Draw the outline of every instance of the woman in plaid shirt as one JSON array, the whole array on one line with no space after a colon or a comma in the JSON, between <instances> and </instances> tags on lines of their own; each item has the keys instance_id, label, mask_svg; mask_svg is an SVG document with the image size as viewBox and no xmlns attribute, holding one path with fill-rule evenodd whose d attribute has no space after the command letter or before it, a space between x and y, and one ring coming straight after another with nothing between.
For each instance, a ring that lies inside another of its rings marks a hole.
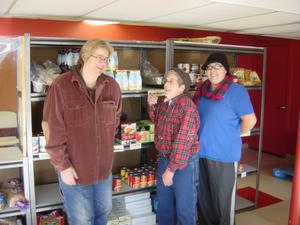
<instances>
[{"instance_id":1,"label":"woman in plaid shirt","mask_svg":"<svg viewBox=\"0 0 300 225\"><path fill-rule=\"evenodd\" d=\"M155 145L159 155L159 159L157 173L157 185L158 207L157 217L159 225L177 225L178 223L182 225L196 225L196 211L197 195L196 184L198 180L199 167L198 160L199 143L197 134L200 122L196 107L192 101L186 94L190 87L190 80L189 75L177 68L173 68L165 74L164 88L165 92L165 98L159 103L157 96L149 95L148 99L150 119L155 123Z\"/></svg>"}]
</instances>

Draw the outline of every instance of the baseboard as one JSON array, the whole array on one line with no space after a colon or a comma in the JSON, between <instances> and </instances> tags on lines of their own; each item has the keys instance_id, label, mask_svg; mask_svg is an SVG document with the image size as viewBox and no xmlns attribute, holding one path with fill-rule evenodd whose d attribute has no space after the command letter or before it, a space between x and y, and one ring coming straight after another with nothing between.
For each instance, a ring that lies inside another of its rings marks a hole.
<instances>
[{"instance_id":1,"label":"baseboard","mask_svg":"<svg viewBox=\"0 0 300 225\"><path fill-rule=\"evenodd\" d=\"M285 158L291 161L294 161L295 159L295 155L291 154L285 154Z\"/></svg>"},{"instance_id":2,"label":"baseboard","mask_svg":"<svg viewBox=\"0 0 300 225\"><path fill-rule=\"evenodd\" d=\"M242 145L242 149L248 149L249 147L248 143L243 143Z\"/></svg>"}]
</instances>

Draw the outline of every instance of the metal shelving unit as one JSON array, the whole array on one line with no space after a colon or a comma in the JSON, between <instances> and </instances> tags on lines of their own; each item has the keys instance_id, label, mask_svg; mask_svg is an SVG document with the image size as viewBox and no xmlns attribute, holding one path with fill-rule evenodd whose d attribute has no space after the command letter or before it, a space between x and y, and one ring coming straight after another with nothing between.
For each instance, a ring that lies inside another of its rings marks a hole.
<instances>
[{"instance_id":1,"label":"metal shelving unit","mask_svg":"<svg viewBox=\"0 0 300 225\"><path fill-rule=\"evenodd\" d=\"M233 63L235 66L237 63L237 56L244 54L261 55L263 60L262 65L262 85L246 87L248 90L261 91L261 106L260 127L256 127L250 132L250 136L259 135L259 141L257 163L257 167L246 165L243 172L238 174L241 178L249 174L256 173L256 191L255 204L249 201L238 196L237 195L236 202L236 209L238 212L244 210L253 208L257 206L258 198L258 194L260 178L261 157L262 149L263 130L264 114L265 88L266 67L266 48L258 47L246 46L234 45L214 44L200 43L180 41L167 40L166 43L167 48L166 51L166 71L174 66L174 56L178 50L186 52L187 54L192 51L196 52L205 53L218 52L234 54L234 58Z\"/></svg>"},{"instance_id":2,"label":"metal shelving unit","mask_svg":"<svg viewBox=\"0 0 300 225\"><path fill-rule=\"evenodd\" d=\"M30 192L28 184L29 182L29 175L28 166L27 149L25 144L26 140L24 133L26 133L25 128L26 121L24 116L25 106L25 86L23 82L25 73L24 74L24 69L25 65L23 60L24 46L24 41L23 37L18 36L8 37L0 37L1 44L6 47L3 52L1 52L6 59L10 60L11 56L13 56L11 63L15 68L11 71L12 75L16 77L16 83L17 85L15 90L17 94L16 96L17 104L17 128L18 138L12 138L16 140L11 143L7 142L7 146L0 146L0 170L6 170L15 169L19 170L19 177L23 184L24 194L26 199L30 199ZM30 209L27 209L21 212L18 208L14 208L7 206L2 210L0 210L0 218L15 216L20 216L25 217L26 223L29 224L31 223L31 216Z\"/></svg>"},{"instance_id":3,"label":"metal shelving unit","mask_svg":"<svg viewBox=\"0 0 300 225\"><path fill-rule=\"evenodd\" d=\"M35 185L34 174L34 161L47 160L50 158L44 153L37 155L32 154L32 126L31 103L39 101L44 101L46 94L35 93L31 93L30 74L31 48L66 48L74 47L79 48L87 41L80 39L50 38L40 37L31 37L26 33L24 37L25 48L24 52L25 72L25 87L26 91L22 94L25 99L25 105L24 112L26 124L25 128L26 140L24 143L28 150L26 160L13 162L13 166L26 167L26 173L28 178L25 184L27 196L29 196L30 206L29 214L30 221L27 220L27 224L36 225L36 213L56 209L62 207L62 202L60 196L59 188L57 183L41 185ZM263 66L266 61L266 49L246 46L240 46L196 43L172 41L160 42L128 41L109 41L115 48L130 49L139 49L141 52L141 63L145 60L147 49L157 49L165 51L166 55L166 62L165 69L167 70L173 66L174 54L174 50L199 51L209 52L216 51L228 53L243 54L259 54L263 55ZM246 174L257 173L256 186L257 192L259 185L260 163L261 157L262 137L263 127L252 129L251 135L259 135L259 145L258 164L257 168L245 166ZM147 97L148 91L155 88L144 88L139 91L122 91L122 98L136 98ZM262 86L249 87L248 90L262 90L261 114L260 124L263 125L263 110L265 90L265 65L263 71ZM253 203L238 197L237 206L236 211L252 208L255 206ZM129 195L133 192L140 191L146 191L150 188L142 189L127 189L123 192L114 193L114 196ZM0 159L0 168L5 167L10 168L10 163L1 163L1 156ZM150 144L142 144L141 149L149 147ZM124 151L132 150L124 148ZM13 210L7 213L15 213ZM257 202L257 194L256 196L256 204Z\"/></svg>"},{"instance_id":4,"label":"metal shelving unit","mask_svg":"<svg viewBox=\"0 0 300 225\"><path fill-rule=\"evenodd\" d=\"M30 176L29 184L31 208L31 224L36 225L36 213L39 212L57 209L62 207L62 202L60 195L58 183L39 185L35 185L34 172L34 161L46 160L50 159L47 153L33 154L31 149L32 143L32 129L31 106L33 102L45 101L46 93L31 93L30 86L30 73L31 49L32 47L37 48L79 48L87 41L82 39L51 38L41 37L32 37L28 34L25 34L26 58L26 95L27 115L26 119L28 122L26 127L27 131L27 146L29 150L28 153L28 168ZM146 57L146 53L147 49L160 49L165 50L166 46L165 42L125 41L109 41L112 46L119 49L138 49L141 53L140 64ZM142 90L136 91L122 91L122 98L137 98L146 97L149 90L152 90L156 88L143 88ZM127 195L133 192L148 190L150 188L134 189L127 187L121 192L115 193L116 196ZM136 150L136 146L133 150L129 146L121 149L116 146L115 151L118 152L123 152ZM143 151L151 145L151 143L146 143L139 146Z\"/></svg>"}]
</instances>

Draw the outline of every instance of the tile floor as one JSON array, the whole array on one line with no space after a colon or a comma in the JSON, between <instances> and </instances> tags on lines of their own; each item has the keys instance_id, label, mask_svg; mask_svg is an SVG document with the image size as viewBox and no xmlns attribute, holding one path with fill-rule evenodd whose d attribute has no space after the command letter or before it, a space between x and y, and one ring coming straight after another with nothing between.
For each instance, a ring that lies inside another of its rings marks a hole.
<instances>
[{"instance_id":1,"label":"tile floor","mask_svg":"<svg viewBox=\"0 0 300 225\"><path fill-rule=\"evenodd\" d=\"M279 198L283 200L283 201L272 205L249 211L242 212L236 215L236 225L287 225L288 223L290 203L292 184L292 180L283 180L276 178L272 176L272 168L284 166L288 165L292 165L293 161L290 159L281 158L267 153L262 154L261 166L262 170L261 169L260 183L259 190ZM243 160L244 162L254 166L256 165L257 151L253 150L247 150L243 149ZM240 178L238 181L238 188L246 187L248 186L255 187L256 181L256 175L252 174L244 178Z\"/></svg>"}]
</instances>

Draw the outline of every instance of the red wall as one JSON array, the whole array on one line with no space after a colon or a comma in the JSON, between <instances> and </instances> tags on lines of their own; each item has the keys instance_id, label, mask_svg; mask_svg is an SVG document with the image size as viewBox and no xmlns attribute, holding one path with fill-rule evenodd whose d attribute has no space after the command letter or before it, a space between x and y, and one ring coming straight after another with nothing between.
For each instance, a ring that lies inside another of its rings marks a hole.
<instances>
[{"instance_id":1,"label":"red wall","mask_svg":"<svg viewBox=\"0 0 300 225\"><path fill-rule=\"evenodd\" d=\"M283 46L288 53L288 63L285 65L272 65L267 68L267 86L271 87L275 79L282 79L278 76L272 76L278 69L286 71L281 82L285 82L288 94L287 101L288 106L287 117L284 133L284 137L288 145L284 152L293 154L295 150L296 136L296 129L298 110L300 103L300 79L298 66L300 57L300 41L285 39L234 34L230 33L205 31L186 29L162 28L163 27L145 26L116 25L98 26L94 26L86 24L82 22L45 20L37 19L18 19L0 18L0 35L22 35L29 32L31 36L63 37L78 38L100 38L108 40L143 40L162 41L172 37L202 37L212 35L217 35L222 37L222 44L250 45L270 48L278 46ZM280 57L280 52L274 55L267 55L267 60L272 60L272 57ZM266 98L266 102L268 102L272 95L267 93ZM272 117L272 115L265 115L265 117ZM259 105L259 102L255 102L254 105ZM269 133L266 128L264 133ZM266 135L265 138L271 138ZM259 64L255 66L260 67Z\"/></svg>"}]
</instances>

